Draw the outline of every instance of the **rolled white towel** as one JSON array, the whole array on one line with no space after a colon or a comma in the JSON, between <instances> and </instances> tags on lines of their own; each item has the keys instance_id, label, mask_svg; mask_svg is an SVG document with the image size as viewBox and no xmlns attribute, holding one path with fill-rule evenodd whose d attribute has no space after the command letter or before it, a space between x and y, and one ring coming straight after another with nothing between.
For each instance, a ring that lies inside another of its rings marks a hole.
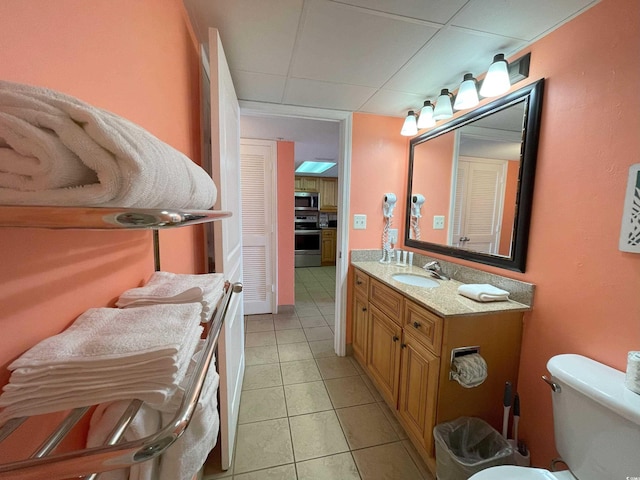
<instances>
[{"instance_id":1,"label":"rolled white towel","mask_svg":"<svg viewBox=\"0 0 640 480\"><path fill-rule=\"evenodd\" d=\"M4 81L0 81L0 204L87 206L117 206L121 207L210 209L216 201L217 189L210 176L200 167L183 154L132 122L67 95L48 89Z\"/></svg>"},{"instance_id":2,"label":"rolled white towel","mask_svg":"<svg viewBox=\"0 0 640 480\"><path fill-rule=\"evenodd\" d=\"M464 296L480 302L503 301L508 300L509 292L498 288L489 284L466 284L458 287L458 293Z\"/></svg>"}]
</instances>

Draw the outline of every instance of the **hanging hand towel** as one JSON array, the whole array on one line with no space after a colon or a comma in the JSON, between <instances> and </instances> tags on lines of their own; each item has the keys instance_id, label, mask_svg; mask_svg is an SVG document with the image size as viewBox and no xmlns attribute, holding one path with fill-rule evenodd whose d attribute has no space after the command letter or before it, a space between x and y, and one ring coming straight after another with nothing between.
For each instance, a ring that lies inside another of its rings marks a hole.
<instances>
[{"instance_id":1,"label":"hanging hand towel","mask_svg":"<svg viewBox=\"0 0 640 480\"><path fill-rule=\"evenodd\" d=\"M507 301L510 293L506 291L493 286L489 284L468 284L462 285L458 288L458 293L464 296L480 302L503 301Z\"/></svg>"},{"instance_id":2,"label":"hanging hand towel","mask_svg":"<svg viewBox=\"0 0 640 480\"><path fill-rule=\"evenodd\" d=\"M59 92L39 87L0 81L0 204L25 205L39 205L210 209L216 201L217 189L209 175L186 156L132 122Z\"/></svg>"}]
</instances>

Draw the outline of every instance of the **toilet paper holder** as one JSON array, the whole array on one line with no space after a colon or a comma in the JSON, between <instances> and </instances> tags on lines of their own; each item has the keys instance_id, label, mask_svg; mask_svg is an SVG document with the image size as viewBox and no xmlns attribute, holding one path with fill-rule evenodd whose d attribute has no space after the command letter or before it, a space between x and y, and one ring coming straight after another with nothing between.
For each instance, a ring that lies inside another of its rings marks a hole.
<instances>
[{"instance_id":1,"label":"toilet paper holder","mask_svg":"<svg viewBox=\"0 0 640 480\"><path fill-rule=\"evenodd\" d=\"M479 355L481 349L480 346L468 346L464 347L460 347L452 349L450 357L449 380L451 381L455 381L454 375L456 374L454 367L454 359L463 356L477 353Z\"/></svg>"}]
</instances>

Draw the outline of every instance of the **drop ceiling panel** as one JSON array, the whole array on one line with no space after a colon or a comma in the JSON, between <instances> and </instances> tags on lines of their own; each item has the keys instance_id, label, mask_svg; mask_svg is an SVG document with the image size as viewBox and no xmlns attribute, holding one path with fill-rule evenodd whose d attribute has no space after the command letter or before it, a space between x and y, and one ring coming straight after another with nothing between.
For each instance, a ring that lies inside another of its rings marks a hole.
<instances>
[{"instance_id":1,"label":"drop ceiling panel","mask_svg":"<svg viewBox=\"0 0 640 480\"><path fill-rule=\"evenodd\" d=\"M533 0L476 0L471 2L452 20L450 24L530 41L555 28L574 16L578 12L595 3L593 0Z\"/></svg>"},{"instance_id":2,"label":"drop ceiling panel","mask_svg":"<svg viewBox=\"0 0 640 480\"><path fill-rule=\"evenodd\" d=\"M375 88L340 84L301 79L289 79L286 89L283 103L288 104L351 111L358 111L361 105L375 92Z\"/></svg>"},{"instance_id":3,"label":"drop ceiling panel","mask_svg":"<svg viewBox=\"0 0 640 480\"><path fill-rule=\"evenodd\" d=\"M259 73L238 71L232 70L231 72L234 86L236 90L237 97L242 100L247 100L271 103L281 103L286 82L286 77Z\"/></svg>"},{"instance_id":4,"label":"drop ceiling panel","mask_svg":"<svg viewBox=\"0 0 640 480\"><path fill-rule=\"evenodd\" d=\"M395 17L375 13L362 9L331 2L311 0L308 4L296 49L291 72L293 77L373 87L379 87L437 32L437 28L418 22L401 20Z\"/></svg>"},{"instance_id":5,"label":"drop ceiling panel","mask_svg":"<svg viewBox=\"0 0 640 480\"><path fill-rule=\"evenodd\" d=\"M417 110L423 105L424 99L423 95L418 95L381 89L379 90L361 107L360 111L374 114L390 116L406 116L409 110Z\"/></svg>"},{"instance_id":6,"label":"drop ceiling panel","mask_svg":"<svg viewBox=\"0 0 640 480\"><path fill-rule=\"evenodd\" d=\"M386 89L424 95L424 99L434 100L441 88L457 89L465 72L470 72L477 76L486 71L490 65L494 54L501 53L509 54L522 48L525 42L516 39L451 27L448 27L439 31L432 41L413 57L410 62L391 78L384 88Z\"/></svg>"},{"instance_id":7,"label":"drop ceiling panel","mask_svg":"<svg viewBox=\"0 0 640 480\"><path fill-rule=\"evenodd\" d=\"M198 24L197 28L201 43L209 26L214 26L219 30L225 53L232 69L262 73L286 75L289 67L302 8L303 0L236 0L230 1L186 0L189 11L196 12L190 16Z\"/></svg>"},{"instance_id":8,"label":"drop ceiling panel","mask_svg":"<svg viewBox=\"0 0 640 480\"><path fill-rule=\"evenodd\" d=\"M444 24L469 0L450 0L446 1L436 0L407 0L403 1L393 0L338 0L338 3L343 3L397 15Z\"/></svg>"}]
</instances>

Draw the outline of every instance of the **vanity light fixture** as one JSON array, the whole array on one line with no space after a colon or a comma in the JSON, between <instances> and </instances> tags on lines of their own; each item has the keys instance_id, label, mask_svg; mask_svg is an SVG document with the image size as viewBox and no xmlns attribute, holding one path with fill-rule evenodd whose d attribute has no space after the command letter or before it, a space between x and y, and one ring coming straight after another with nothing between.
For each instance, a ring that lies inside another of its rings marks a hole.
<instances>
[{"instance_id":1,"label":"vanity light fixture","mask_svg":"<svg viewBox=\"0 0 640 480\"><path fill-rule=\"evenodd\" d=\"M460 86L457 93L453 107L456 110L462 110L472 108L478 105L479 101L477 85L477 80L474 78L472 73L466 73Z\"/></svg>"},{"instance_id":2,"label":"vanity light fixture","mask_svg":"<svg viewBox=\"0 0 640 480\"><path fill-rule=\"evenodd\" d=\"M417 128L420 129L427 128L435 126L436 122L433 116L434 112L434 108L430 101L426 100L423 106L420 111L417 123Z\"/></svg>"},{"instance_id":3,"label":"vanity light fixture","mask_svg":"<svg viewBox=\"0 0 640 480\"><path fill-rule=\"evenodd\" d=\"M411 109L408 113L401 130L401 135L406 136L413 136L418 133L418 129L417 125L415 112Z\"/></svg>"},{"instance_id":4,"label":"vanity light fixture","mask_svg":"<svg viewBox=\"0 0 640 480\"><path fill-rule=\"evenodd\" d=\"M451 118L453 116L452 99L452 95L448 89L442 89L440 95L437 99L436 104L434 111L433 117L435 120L439 120Z\"/></svg>"},{"instance_id":5,"label":"vanity light fixture","mask_svg":"<svg viewBox=\"0 0 640 480\"><path fill-rule=\"evenodd\" d=\"M505 59L503 54L498 54L494 56L493 62L489 68L481 86L480 93L483 97L494 97L506 92L511 88L511 82L509 76L509 65Z\"/></svg>"}]
</instances>

